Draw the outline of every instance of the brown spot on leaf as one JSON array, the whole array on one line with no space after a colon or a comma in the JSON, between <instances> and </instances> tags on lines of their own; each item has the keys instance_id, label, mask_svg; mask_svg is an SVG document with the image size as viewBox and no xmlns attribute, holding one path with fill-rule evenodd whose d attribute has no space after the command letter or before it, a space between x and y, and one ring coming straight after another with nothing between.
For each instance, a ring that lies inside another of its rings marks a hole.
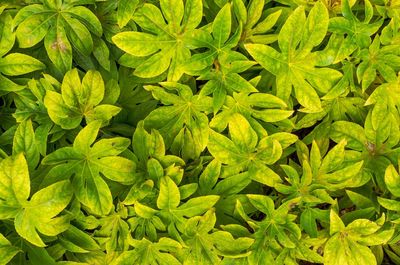
<instances>
[{"instance_id":1,"label":"brown spot on leaf","mask_svg":"<svg viewBox=\"0 0 400 265\"><path fill-rule=\"evenodd\" d=\"M65 44L62 39L58 38L57 41L54 42L51 46L51 47L53 50L57 50L57 49L61 51L61 52L65 52L67 49L66 45Z\"/></svg>"}]
</instances>

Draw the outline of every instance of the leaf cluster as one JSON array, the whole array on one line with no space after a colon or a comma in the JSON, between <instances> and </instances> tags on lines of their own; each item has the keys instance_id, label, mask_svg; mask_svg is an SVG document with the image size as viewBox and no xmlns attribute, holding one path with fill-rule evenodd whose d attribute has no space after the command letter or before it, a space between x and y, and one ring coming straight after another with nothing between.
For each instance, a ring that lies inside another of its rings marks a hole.
<instances>
[{"instance_id":1,"label":"leaf cluster","mask_svg":"<svg viewBox=\"0 0 400 265\"><path fill-rule=\"evenodd\" d=\"M310 1L286 0L0 0L0 265L106 264L119 265L239 265L288 264L367 265L400 264L400 13L397 1L377 0L326 0Z\"/></svg>"}]
</instances>

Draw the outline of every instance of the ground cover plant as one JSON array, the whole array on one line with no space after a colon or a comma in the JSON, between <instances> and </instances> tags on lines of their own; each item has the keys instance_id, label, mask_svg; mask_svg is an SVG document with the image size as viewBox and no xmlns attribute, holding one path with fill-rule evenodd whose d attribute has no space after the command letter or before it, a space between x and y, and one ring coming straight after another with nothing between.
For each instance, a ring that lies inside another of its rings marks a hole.
<instances>
[{"instance_id":1,"label":"ground cover plant","mask_svg":"<svg viewBox=\"0 0 400 265\"><path fill-rule=\"evenodd\" d=\"M318 1L276 0L0 0L0 264L29 265L78 264L101 265L235 265L304 264L355 265L400 264L400 112L400 2L395 0L324 0Z\"/></svg>"}]
</instances>

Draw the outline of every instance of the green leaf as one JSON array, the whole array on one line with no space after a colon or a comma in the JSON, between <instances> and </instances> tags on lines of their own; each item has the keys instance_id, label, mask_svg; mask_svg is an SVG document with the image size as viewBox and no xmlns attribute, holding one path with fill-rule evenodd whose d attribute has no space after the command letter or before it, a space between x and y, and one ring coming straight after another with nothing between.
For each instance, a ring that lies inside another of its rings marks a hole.
<instances>
[{"instance_id":1,"label":"green leaf","mask_svg":"<svg viewBox=\"0 0 400 265\"><path fill-rule=\"evenodd\" d=\"M72 188L70 182L66 181L62 181L51 185L35 193L32 197L29 202L26 203L24 209L17 214L15 218L15 227L18 234L25 239L36 246L43 247L46 245L39 236L38 232L48 236L54 236L68 229L69 223L65 216L60 217L56 217L69 203L72 197Z\"/></svg>"},{"instance_id":2,"label":"green leaf","mask_svg":"<svg viewBox=\"0 0 400 265\"><path fill-rule=\"evenodd\" d=\"M7 158L1 161L0 174L0 179L2 188L0 194L0 198L2 199L1 206L2 207L9 205L13 207L20 207L28 199L30 192L30 181L28 167L24 154L20 153L15 156ZM7 213L2 211L0 212Z\"/></svg>"},{"instance_id":3,"label":"green leaf","mask_svg":"<svg viewBox=\"0 0 400 265\"><path fill-rule=\"evenodd\" d=\"M100 73L97 71L90 70L86 73L81 82L77 69L69 70L65 75L61 87L61 94L47 89L44 100L44 104L47 108L49 115L53 122L65 129L75 129L79 124L84 116L88 122L96 120L102 121L105 124L120 112L120 108L112 105L101 104L104 97L105 89L103 79Z\"/></svg>"},{"instance_id":4,"label":"green leaf","mask_svg":"<svg viewBox=\"0 0 400 265\"><path fill-rule=\"evenodd\" d=\"M100 21L94 13L89 9L83 6L75 6L73 7L72 7L67 10L70 15L74 17L82 23L89 31L93 33L98 37L99 37L103 34L103 30L102 25Z\"/></svg>"},{"instance_id":5,"label":"green leaf","mask_svg":"<svg viewBox=\"0 0 400 265\"><path fill-rule=\"evenodd\" d=\"M317 68L317 63L311 51L316 46L320 44L326 33L329 17L326 7L321 3L316 3L306 19L304 7L298 7L288 18L282 28L278 36L279 52L269 46L261 44L246 44L245 47L252 57L264 68L276 76L277 96L287 101L292 93L292 86L294 89L296 98L300 105L304 107L303 112L316 113L322 111L322 105L317 91L325 93L330 90L342 75L338 71L328 68ZM301 29L299 31L299 24Z\"/></svg>"},{"instance_id":6,"label":"green leaf","mask_svg":"<svg viewBox=\"0 0 400 265\"><path fill-rule=\"evenodd\" d=\"M314 238L318 236L316 219L311 209L305 209L307 210L303 211L300 217L300 224L301 226L308 234L309 235Z\"/></svg>"},{"instance_id":7,"label":"green leaf","mask_svg":"<svg viewBox=\"0 0 400 265\"><path fill-rule=\"evenodd\" d=\"M0 15L0 37L0 57L4 56L5 54L11 50L14 44L15 40L15 34L12 29L13 25L12 22L13 22L12 18L10 14L5 13L5 14Z\"/></svg>"},{"instance_id":8,"label":"green leaf","mask_svg":"<svg viewBox=\"0 0 400 265\"><path fill-rule=\"evenodd\" d=\"M199 10L203 10L203 2L200 0L187 0L185 4L185 7L183 21L182 25L186 28L189 29L193 29L197 27L200 23L202 19L203 15L201 11Z\"/></svg>"},{"instance_id":9,"label":"green leaf","mask_svg":"<svg viewBox=\"0 0 400 265\"><path fill-rule=\"evenodd\" d=\"M72 183L78 200L96 214L105 214L109 213L112 207L112 197L110 189L102 176L115 181L125 183L133 183L136 166L135 162L119 156L129 145L130 141L124 138L117 138L103 139L96 142L95 143L101 124L98 120L90 123L83 129L78 134L74 142L73 147L66 147L58 149L54 152L48 155L42 160L42 164L49 165L54 165L53 171L55 175L61 174L63 179L72 177Z\"/></svg>"},{"instance_id":10,"label":"green leaf","mask_svg":"<svg viewBox=\"0 0 400 265\"><path fill-rule=\"evenodd\" d=\"M193 159L197 158L207 145L209 133L208 123L208 119L205 113L210 112L211 106L211 98L204 96L194 95L188 86L172 82L165 82L160 84L164 87L147 86L146 89L152 92L153 97L161 101L165 105L151 112L144 120L144 124L146 128L156 129L160 132L164 139L166 146L171 148L174 153L181 153L184 159Z\"/></svg>"},{"instance_id":11,"label":"green leaf","mask_svg":"<svg viewBox=\"0 0 400 265\"><path fill-rule=\"evenodd\" d=\"M151 4L147 3L140 7L135 13L133 17L135 22L149 33L134 31L121 32L115 35L111 38L117 47L132 55L139 56L149 56L142 61L136 68L134 72L135 75L142 78L152 78L160 75L168 70L167 77L168 81L178 81L184 72L183 65L191 58L190 46L186 45L182 42L182 37L195 28L201 19L197 15L193 16L191 9L195 7L200 8L196 14L202 14L202 5L197 1L186 1L185 8L182 0L171 1L161 1L162 14L159 8ZM166 25L164 18L168 21Z\"/></svg>"},{"instance_id":12,"label":"green leaf","mask_svg":"<svg viewBox=\"0 0 400 265\"><path fill-rule=\"evenodd\" d=\"M302 45L304 50L310 50L314 47L320 44L324 38L328 28L329 20L329 16L328 11L325 5L321 2L316 2L314 6L308 15L304 29L302 40Z\"/></svg>"},{"instance_id":13,"label":"green leaf","mask_svg":"<svg viewBox=\"0 0 400 265\"><path fill-rule=\"evenodd\" d=\"M0 263L1 265L5 265L9 263L18 252L20 252L20 249L16 247L11 245L11 243L7 240L8 239L1 234L0 235Z\"/></svg>"},{"instance_id":14,"label":"green leaf","mask_svg":"<svg viewBox=\"0 0 400 265\"><path fill-rule=\"evenodd\" d=\"M385 183L388 189L391 193L397 197L400 197L400 176L396 170L393 165L389 165L386 169L384 179L385 177Z\"/></svg>"},{"instance_id":15,"label":"green leaf","mask_svg":"<svg viewBox=\"0 0 400 265\"><path fill-rule=\"evenodd\" d=\"M66 29L70 40L73 47L82 54L88 56L89 56L93 50L93 41L91 37L90 31L77 19L73 18L74 17L63 16L64 22L63 24Z\"/></svg>"},{"instance_id":16,"label":"green leaf","mask_svg":"<svg viewBox=\"0 0 400 265\"><path fill-rule=\"evenodd\" d=\"M231 116L229 123L229 130L230 136L232 140L235 144L238 147L242 150L246 150L246 151L254 149L257 144L258 137L257 136L255 132L251 127L247 120L241 115L236 113Z\"/></svg>"},{"instance_id":17,"label":"green leaf","mask_svg":"<svg viewBox=\"0 0 400 265\"><path fill-rule=\"evenodd\" d=\"M213 36L216 41L218 49L219 48L221 48L223 44L227 41L230 35L231 31L231 8L230 4L226 4L218 13L214 20L214 21L212 25L212 32Z\"/></svg>"},{"instance_id":18,"label":"green leaf","mask_svg":"<svg viewBox=\"0 0 400 265\"><path fill-rule=\"evenodd\" d=\"M204 193L206 193L210 191L214 186L217 182L221 171L221 163L217 160L213 159L207 166L203 171L201 174L199 178L199 183L200 191Z\"/></svg>"},{"instance_id":19,"label":"green leaf","mask_svg":"<svg viewBox=\"0 0 400 265\"><path fill-rule=\"evenodd\" d=\"M71 70L72 64L72 47L69 40L68 41L67 35L63 26L57 23L57 27L51 27L46 35L44 39L44 45L48 55L50 59L54 64L62 73L66 73L67 71Z\"/></svg>"},{"instance_id":20,"label":"green leaf","mask_svg":"<svg viewBox=\"0 0 400 265\"><path fill-rule=\"evenodd\" d=\"M30 56L24 54L18 53L11 53L0 59L0 72L4 74L4 75L13 76L21 75L44 69L45 65L38 60Z\"/></svg>"},{"instance_id":21,"label":"green leaf","mask_svg":"<svg viewBox=\"0 0 400 265\"><path fill-rule=\"evenodd\" d=\"M33 46L40 42L44 38L48 31L50 25L53 19L53 15L45 13L40 13L29 16L24 19L22 23L18 25L16 32L16 36L18 40L19 46L21 48L28 48Z\"/></svg>"},{"instance_id":22,"label":"green leaf","mask_svg":"<svg viewBox=\"0 0 400 265\"><path fill-rule=\"evenodd\" d=\"M213 131L210 131L210 135L209 142L207 147L211 154L219 161L226 164L235 164L239 163L243 161L243 157L241 155L240 151L236 145L231 140L224 136Z\"/></svg>"},{"instance_id":23,"label":"green leaf","mask_svg":"<svg viewBox=\"0 0 400 265\"><path fill-rule=\"evenodd\" d=\"M166 177L162 179L161 178L160 187L160 192L157 201L157 207L160 209L164 209L171 210L177 208L177 207L180 203L180 193L178 188L174 181L169 178L170 177Z\"/></svg>"},{"instance_id":24,"label":"green leaf","mask_svg":"<svg viewBox=\"0 0 400 265\"><path fill-rule=\"evenodd\" d=\"M119 0L118 7L117 18L119 27L122 28L126 26L133 16L133 14L139 2L138 0L131 1L127 0L121 0L120 2Z\"/></svg>"},{"instance_id":25,"label":"green leaf","mask_svg":"<svg viewBox=\"0 0 400 265\"><path fill-rule=\"evenodd\" d=\"M332 210L330 212L330 235L335 235L333 234L338 233L342 231L345 227L343 222L337 214L337 213Z\"/></svg>"},{"instance_id":26,"label":"green leaf","mask_svg":"<svg viewBox=\"0 0 400 265\"><path fill-rule=\"evenodd\" d=\"M30 169L34 169L37 165L39 161L40 157L35 138L35 134L33 128L31 120L27 120L20 123L15 133L13 143L13 154L15 155L20 153L24 153L25 157L27 158L28 164Z\"/></svg>"},{"instance_id":27,"label":"green leaf","mask_svg":"<svg viewBox=\"0 0 400 265\"><path fill-rule=\"evenodd\" d=\"M358 244L345 238L341 240L340 235L336 235L329 239L326 244L324 250L324 264L331 265L339 265L363 264L367 264L376 265L377 263L375 257L369 248L365 246Z\"/></svg>"},{"instance_id":28,"label":"green leaf","mask_svg":"<svg viewBox=\"0 0 400 265\"><path fill-rule=\"evenodd\" d=\"M363 128L359 125L351 122L345 121L339 121L332 124L332 127L330 133L330 137L337 143L345 139L349 148L360 151L364 150L367 143L368 142L365 135Z\"/></svg>"},{"instance_id":29,"label":"green leaf","mask_svg":"<svg viewBox=\"0 0 400 265\"><path fill-rule=\"evenodd\" d=\"M209 195L207 196L202 196L190 199L185 203L179 206L174 212L187 217L191 217L202 214L203 213L208 210L216 204L219 199L219 196L213 195Z\"/></svg>"},{"instance_id":30,"label":"green leaf","mask_svg":"<svg viewBox=\"0 0 400 265\"><path fill-rule=\"evenodd\" d=\"M400 202L395 200L388 199L380 197L377 198L377 199L380 205L386 209L394 211L400 211Z\"/></svg>"}]
</instances>

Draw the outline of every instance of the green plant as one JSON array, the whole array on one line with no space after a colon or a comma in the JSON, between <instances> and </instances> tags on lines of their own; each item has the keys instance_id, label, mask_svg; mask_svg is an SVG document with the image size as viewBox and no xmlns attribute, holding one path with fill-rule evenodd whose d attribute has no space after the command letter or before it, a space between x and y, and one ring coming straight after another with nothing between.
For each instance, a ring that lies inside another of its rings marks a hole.
<instances>
[{"instance_id":1,"label":"green plant","mask_svg":"<svg viewBox=\"0 0 400 265\"><path fill-rule=\"evenodd\" d=\"M359 265L400 264L400 156L400 76L400 13L397 1L376 0L310 1L284 0L25 0L12 1L0 0L0 265L87 264L165 265L296 264Z\"/></svg>"}]
</instances>

